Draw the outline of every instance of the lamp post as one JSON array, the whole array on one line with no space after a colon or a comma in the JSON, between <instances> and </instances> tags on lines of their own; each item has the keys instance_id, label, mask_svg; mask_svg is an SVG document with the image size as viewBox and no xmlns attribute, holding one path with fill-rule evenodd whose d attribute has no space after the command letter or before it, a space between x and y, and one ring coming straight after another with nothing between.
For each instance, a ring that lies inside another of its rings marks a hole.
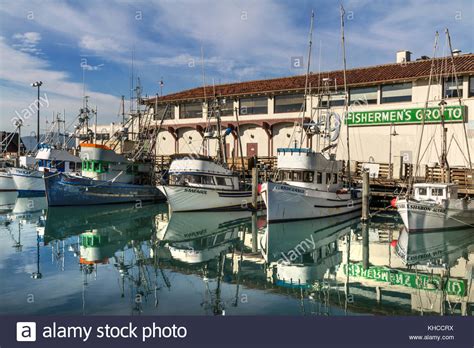
<instances>
[{"instance_id":1,"label":"lamp post","mask_svg":"<svg viewBox=\"0 0 474 348\"><path fill-rule=\"evenodd\" d=\"M31 84L31 86L37 88L37 137L36 135L37 141L37 147L39 146L40 136L40 88L43 83L41 82L43 81L37 81Z\"/></svg>"}]
</instances>

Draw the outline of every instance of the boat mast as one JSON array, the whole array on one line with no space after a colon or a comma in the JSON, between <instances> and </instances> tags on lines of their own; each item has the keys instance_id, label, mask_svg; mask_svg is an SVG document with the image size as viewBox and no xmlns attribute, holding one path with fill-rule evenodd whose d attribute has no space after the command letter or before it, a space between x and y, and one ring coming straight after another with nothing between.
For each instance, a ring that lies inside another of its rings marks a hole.
<instances>
[{"instance_id":1,"label":"boat mast","mask_svg":"<svg viewBox=\"0 0 474 348\"><path fill-rule=\"evenodd\" d=\"M448 28L445 29L446 33L450 52L451 60L453 68L453 72L455 80L456 87L459 106L462 107L461 93L460 93L458 80L455 63L454 62L454 55L452 47L451 40ZM463 126L464 134L466 145L468 159L470 172L472 173L473 167L472 168L472 163L469 146L468 137L465 120L463 120Z\"/></svg>"},{"instance_id":2,"label":"boat mast","mask_svg":"<svg viewBox=\"0 0 474 348\"><path fill-rule=\"evenodd\" d=\"M431 88L434 66L436 52L437 50L439 35L438 31L436 31L431 65L427 91L424 108L422 113L422 117L421 132L417 150L417 153L415 165L415 169L414 173L412 173L408 187L408 194L412 193L415 177L417 176L419 168L419 163L423 136L426 119L426 113L428 106Z\"/></svg>"},{"instance_id":3,"label":"boat mast","mask_svg":"<svg viewBox=\"0 0 474 348\"><path fill-rule=\"evenodd\" d=\"M306 109L307 109L306 105L308 92L308 86L310 70L311 55L312 47L313 23L314 25L314 11L312 11L309 35L308 58L306 75L305 79L304 100L303 105L303 109L301 121L301 128L300 145L300 149L303 145L304 133L304 122L306 114Z\"/></svg>"},{"instance_id":4,"label":"boat mast","mask_svg":"<svg viewBox=\"0 0 474 348\"><path fill-rule=\"evenodd\" d=\"M349 117L348 108L348 104L349 102L347 85L346 68L346 57L345 44L344 25L344 21L345 11L342 5L340 7L341 31L341 40L343 55L343 72L344 94L344 115L343 119L345 119L346 125L346 132L347 154L347 176L349 189L351 186L351 178L350 161L351 160L350 153L350 139L349 124L348 115Z\"/></svg>"}]
</instances>

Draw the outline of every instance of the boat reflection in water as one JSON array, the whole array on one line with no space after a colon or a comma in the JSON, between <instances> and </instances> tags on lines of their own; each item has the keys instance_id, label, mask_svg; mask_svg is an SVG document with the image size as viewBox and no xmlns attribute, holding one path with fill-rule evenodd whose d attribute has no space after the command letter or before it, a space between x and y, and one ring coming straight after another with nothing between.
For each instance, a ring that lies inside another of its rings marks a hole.
<instances>
[{"instance_id":1,"label":"boat reflection in water","mask_svg":"<svg viewBox=\"0 0 474 348\"><path fill-rule=\"evenodd\" d=\"M243 212L228 212L224 214L213 212L189 212L191 213L178 212L172 214L170 220L166 223L159 225L157 232L158 239L167 244L171 257L176 260L190 264L194 264L206 262L216 258L223 252L227 252L231 246L239 240L239 231L250 224L251 220L251 212L241 211Z\"/></svg>"},{"instance_id":2,"label":"boat reflection in water","mask_svg":"<svg viewBox=\"0 0 474 348\"><path fill-rule=\"evenodd\" d=\"M15 204L18 194L16 191L0 191L0 213L3 213L8 212L12 210Z\"/></svg>"},{"instance_id":3,"label":"boat reflection in water","mask_svg":"<svg viewBox=\"0 0 474 348\"><path fill-rule=\"evenodd\" d=\"M235 294L229 302L222 298L222 283L225 276L225 269L228 264L226 256L229 252L237 251L238 247L242 250L243 246L241 242L246 230L250 228L253 214L245 210L225 213L211 212L192 212L188 213L180 212L172 213L169 221L158 223L157 235L160 242L168 251L172 263L170 266L181 271L196 271L201 277L205 288L204 301L200 304L204 310L215 315L224 315L228 303L234 303L238 296L239 286L236 287Z\"/></svg>"},{"instance_id":4,"label":"boat reflection in water","mask_svg":"<svg viewBox=\"0 0 474 348\"><path fill-rule=\"evenodd\" d=\"M129 283L130 297L140 301L132 301L132 313L142 313L142 300L152 294L156 295L156 286L146 270L147 263L150 258L149 244L154 231L155 216L167 213L167 208L164 204L159 205L153 204L148 205L120 204L119 205L94 207L84 207L80 209L69 207L49 207L45 227L45 244L54 243L72 236L77 236L76 243L69 243L68 248L78 260L82 274L82 297L83 313L86 313L86 290L90 282L91 274L96 279L99 265L107 266L113 260L113 267L117 270L121 291L121 297L125 297L127 283Z\"/></svg>"},{"instance_id":5,"label":"boat reflection in water","mask_svg":"<svg viewBox=\"0 0 474 348\"><path fill-rule=\"evenodd\" d=\"M261 240L261 247L262 253L269 267L269 272L276 286L293 287L312 288L315 283L323 280L328 273L335 274L335 269L342 261L342 254L339 250L338 239L349 234L352 228L356 228L360 214L356 212L347 215L345 221L341 221L340 217L331 217L324 219L308 220L296 222L269 224L264 235Z\"/></svg>"}]
</instances>

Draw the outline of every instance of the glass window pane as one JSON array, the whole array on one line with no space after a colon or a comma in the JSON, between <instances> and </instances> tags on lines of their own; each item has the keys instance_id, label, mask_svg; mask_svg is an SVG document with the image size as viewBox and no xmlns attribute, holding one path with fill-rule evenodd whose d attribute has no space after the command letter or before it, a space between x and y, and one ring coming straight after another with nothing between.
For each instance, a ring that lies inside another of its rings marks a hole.
<instances>
[{"instance_id":1,"label":"glass window pane","mask_svg":"<svg viewBox=\"0 0 474 348\"><path fill-rule=\"evenodd\" d=\"M180 106L180 110L179 115L180 119L195 118L201 118L202 116L202 104L201 102L197 102L195 103L191 103L181 104Z\"/></svg>"},{"instance_id":2,"label":"glass window pane","mask_svg":"<svg viewBox=\"0 0 474 348\"><path fill-rule=\"evenodd\" d=\"M274 112L277 113L294 112L298 112L302 111L302 109L304 102L304 95L300 94L296 94L292 95L279 95L274 97Z\"/></svg>"},{"instance_id":3,"label":"glass window pane","mask_svg":"<svg viewBox=\"0 0 474 348\"><path fill-rule=\"evenodd\" d=\"M363 104L376 104L377 102L377 94L378 88L376 87L366 87L364 88L354 88L350 89L350 104L358 103Z\"/></svg>"},{"instance_id":4,"label":"glass window pane","mask_svg":"<svg viewBox=\"0 0 474 348\"><path fill-rule=\"evenodd\" d=\"M167 106L168 105L158 105L157 110L154 114L153 116L154 120L161 120L163 116L164 113L166 112L163 119L174 119L174 105L169 105L168 109Z\"/></svg>"},{"instance_id":5,"label":"glass window pane","mask_svg":"<svg viewBox=\"0 0 474 348\"><path fill-rule=\"evenodd\" d=\"M402 83L396 84L382 86L382 103L401 102L408 101L412 101L412 83Z\"/></svg>"},{"instance_id":6,"label":"glass window pane","mask_svg":"<svg viewBox=\"0 0 474 348\"><path fill-rule=\"evenodd\" d=\"M239 114L241 115L264 114L268 113L268 98L266 97L256 97L252 98L244 98L240 99L240 103Z\"/></svg>"},{"instance_id":7,"label":"glass window pane","mask_svg":"<svg viewBox=\"0 0 474 348\"><path fill-rule=\"evenodd\" d=\"M458 85L456 87L456 78L454 77L445 78L444 80L444 84L443 89L445 98L453 98L462 97L463 91L463 80L462 76L457 78ZM458 96L458 92L459 90L459 94Z\"/></svg>"}]
</instances>

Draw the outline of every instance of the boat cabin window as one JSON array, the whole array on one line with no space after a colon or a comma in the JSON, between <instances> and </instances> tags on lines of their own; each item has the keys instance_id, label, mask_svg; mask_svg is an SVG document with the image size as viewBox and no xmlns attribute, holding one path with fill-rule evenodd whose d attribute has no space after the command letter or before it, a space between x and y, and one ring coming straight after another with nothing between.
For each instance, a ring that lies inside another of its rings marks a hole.
<instances>
[{"instance_id":1,"label":"boat cabin window","mask_svg":"<svg viewBox=\"0 0 474 348\"><path fill-rule=\"evenodd\" d=\"M324 173L320 172L316 172L316 183L318 184L322 184L322 174Z\"/></svg>"},{"instance_id":2,"label":"boat cabin window","mask_svg":"<svg viewBox=\"0 0 474 348\"><path fill-rule=\"evenodd\" d=\"M177 175L175 174L170 176L170 184L173 185L199 184L210 185L214 185L214 181L212 176L202 175L187 174L183 175Z\"/></svg>"},{"instance_id":3,"label":"boat cabin window","mask_svg":"<svg viewBox=\"0 0 474 348\"><path fill-rule=\"evenodd\" d=\"M76 169L76 163L74 162L69 162L69 170L71 171L75 171Z\"/></svg>"},{"instance_id":4,"label":"boat cabin window","mask_svg":"<svg viewBox=\"0 0 474 348\"><path fill-rule=\"evenodd\" d=\"M431 194L434 198L435 196L437 197L444 196L444 189L442 188L432 188L431 190Z\"/></svg>"},{"instance_id":5,"label":"boat cabin window","mask_svg":"<svg viewBox=\"0 0 474 348\"><path fill-rule=\"evenodd\" d=\"M427 188L422 187L417 189L418 191L418 195L421 196L426 196L427 194Z\"/></svg>"},{"instance_id":6,"label":"boat cabin window","mask_svg":"<svg viewBox=\"0 0 474 348\"><path fill-rule=\"evenodd\" d=\"M293 171L289 170L281 170L279 174L279 179L283 181L303 182L312 183L314 180L314 172L310 171L294 170Z\"/></svg>"},{"instance_id":7,"label":"boat cabin window","mask_svg":"<svg viewBox=\"0 0 474 348\"><path fill-rule=\"evenodd\" d=\"M232 180L229 178L221 177L217 176L215 177L217 185L222 186L233 186L232 184Z\"/></svg>"}]
</instances>

